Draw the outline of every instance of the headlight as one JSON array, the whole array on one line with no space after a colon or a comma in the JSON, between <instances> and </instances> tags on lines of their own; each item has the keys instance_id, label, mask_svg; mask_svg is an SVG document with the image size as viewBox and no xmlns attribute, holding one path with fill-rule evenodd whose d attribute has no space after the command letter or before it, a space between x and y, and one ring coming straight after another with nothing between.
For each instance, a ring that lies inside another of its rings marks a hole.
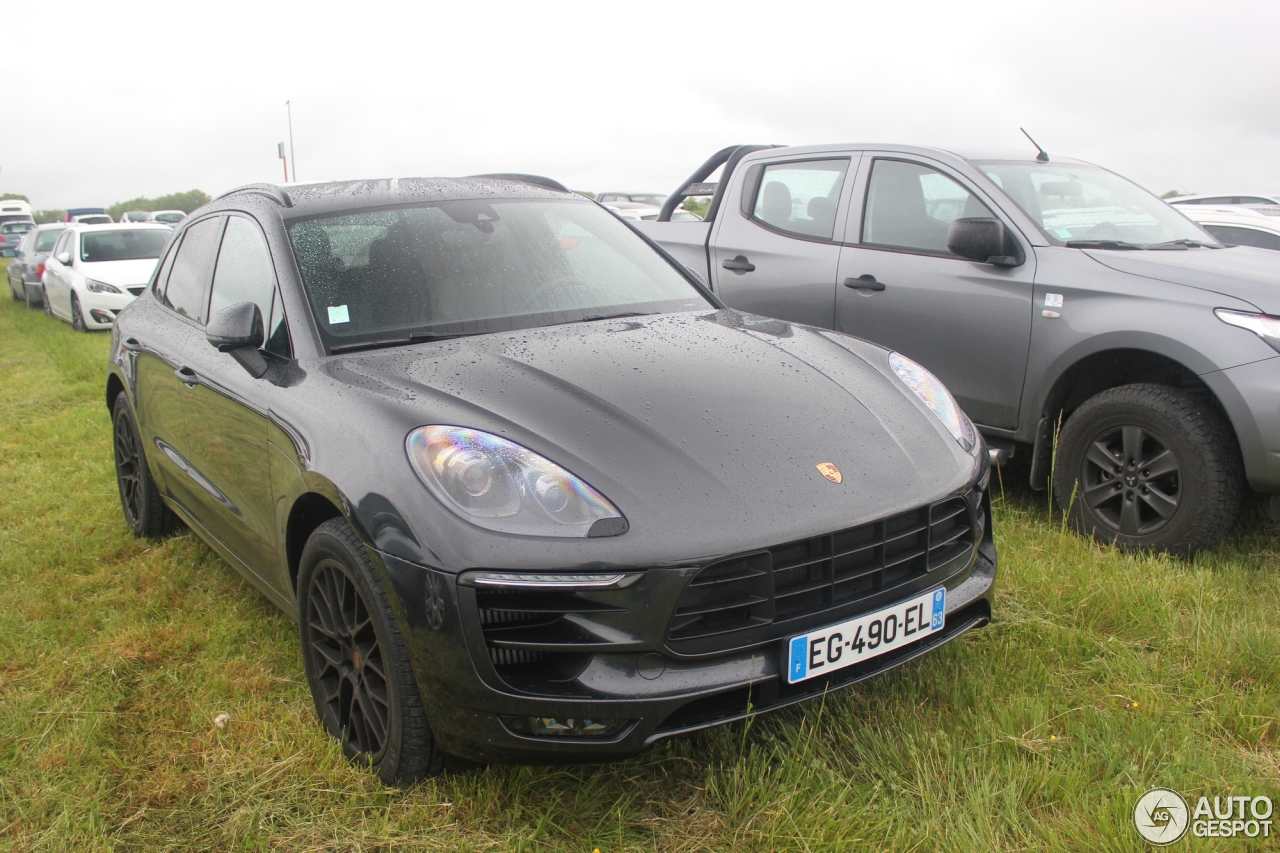
<instances>
[{"instance_id":1,"label":"headlight","mask_svg":"<svg viewBox=\"0 0 1280 853\"><path fill-rule=\"evenodd\" d=\"M476 525L499 532L522 535L562 537L610 536L627 532L627 523L618 510L602 495L575 475L524 447L497 436L469 428L433 425L419 428L410 433L405 441L411 464L428 489L448 507Z\"/></svg>"},{"instance_id":2,"label":"headlight","mask_svg":"<svg viewBox=\"0 0 1280 853\"><path fill-rule=\"evenodd\" d=\"M86 278L85 285L89 291L97 293L110 293L121 294L120 290L114 286L106 283Z\"/></svg>"},{"instance_id":3,"label":"headlight","mask_svg":"<svg viewBox=\"0 0 1280 853\"><path fill-rule=\"evenodd\" d=\"M1214 312L1217 317L1225 323L1252 331L1273 348L1280 352L1280 317L1263 314L1249 313L1219 308Z\"/></svg>"},{"instance_id":4,"label":"headlight","mask_svg":"<svg viewBox=\"0 0 1280 853\"><path fill-rule=\"evenodd\" d=\"M898 353L894 352L889 354L889 364L895 373L925 404L942 422L947 429L966 451L971 451L975 445L975 434L973 426L941 381L921 365Z\"/></svg>"}]
</instances>

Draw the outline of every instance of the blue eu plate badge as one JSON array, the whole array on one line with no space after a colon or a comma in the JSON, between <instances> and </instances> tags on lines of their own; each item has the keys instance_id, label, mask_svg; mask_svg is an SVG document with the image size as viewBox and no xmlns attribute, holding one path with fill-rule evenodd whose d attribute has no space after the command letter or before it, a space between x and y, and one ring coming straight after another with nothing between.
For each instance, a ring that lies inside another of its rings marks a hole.
<instances>
[{"instance_id":1,"label":"blue eu plate badge","mask_svg":"<svg viewBox=\"0 0 1280 853\"><path fill-rule=\"evenodd\" d=\"M939 631L945 627L945 588L939 588L874 613L864 615L830 627L791 638L787 646L787 682L791 684L835 671L880 655Z\"/></svg>"}]
</instances>

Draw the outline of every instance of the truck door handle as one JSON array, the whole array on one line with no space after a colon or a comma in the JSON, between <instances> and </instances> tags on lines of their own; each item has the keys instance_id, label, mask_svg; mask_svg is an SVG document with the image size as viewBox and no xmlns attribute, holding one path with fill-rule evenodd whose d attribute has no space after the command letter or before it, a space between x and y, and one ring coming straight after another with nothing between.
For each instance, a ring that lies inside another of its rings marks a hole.
<instances>
[{"instance_id":1,"label":"truck door handle","mask_svg":"<svg viewBox=\"0 0 1280 853\"><path fill-rule=\"evenodd\" d=\"M199 384L199 377L193 369L187 366L182 366L175 370L175 375L185 384L189 387L194 387Z\"/></svg>"},{"instance_id":2,"label":"truck door handle","mask_svg":"<svg viewBox=\"0 0 1280 853\"><path fill-rule=\"evenodd\" d=\"M744 255L739 255L734 258L722 261L722 268L740 273L750 272L756 269L755 265L750 263Z\"/></svg>"},{"instance_id":3,"label":"truck door handle","mask_svg":"<svg viewBox=\"0 0 1280 853\"><path fill-rule=\"evenodd\" d=\"M885 290L885 284L877 281L873 274L865 274L857 278L850 277L845 279L844 286L851 288L879 292Z\"/></svg>"}]
</instances>

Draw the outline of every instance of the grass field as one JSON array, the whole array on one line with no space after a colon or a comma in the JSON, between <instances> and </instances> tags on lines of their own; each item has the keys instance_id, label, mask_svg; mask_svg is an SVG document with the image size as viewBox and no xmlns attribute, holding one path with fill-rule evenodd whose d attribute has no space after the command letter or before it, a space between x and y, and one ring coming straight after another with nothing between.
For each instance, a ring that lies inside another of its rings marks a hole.
<instances>
[{"instance_id":1,"label":"grass field","mask_svg":"<svg viewBox=\"0 0 1280 853\"><path fill-rule=\"evenodd\" d=\"M1280 574L1277 539L1256 499L1230 541L1194 562L1117 554L1066 533L1041 496L1006 483L994 513L1001 571L995 623L913 664L818 702L654 748L633 760L609 765L554 768L494 767L401 790L386 790L366 771L349 766L316 724L292 624L189 532L157 544L134 539L121 517L113 474L103 384L107 336L81 334L7 299L0 306L0 589L0 848L23 850L449 850L574 851L1141 850L1130 816L1138 795L1156 784L1194 793L1280 796ZM1186 838L1172 849L1261 849L1265 844Z\"/></svg>"}]
</instances>

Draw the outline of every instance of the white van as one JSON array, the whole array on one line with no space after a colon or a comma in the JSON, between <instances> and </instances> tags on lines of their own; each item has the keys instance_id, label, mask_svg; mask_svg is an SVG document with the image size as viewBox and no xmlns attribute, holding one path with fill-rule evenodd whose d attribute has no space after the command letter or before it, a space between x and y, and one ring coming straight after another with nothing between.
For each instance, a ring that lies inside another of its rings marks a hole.
<instances>
[{"instance_id":1,"label":"white van","mask_svg":"<svg viewBox=\"0 0 1280 853\"><path fill-rule=\"evenodd\" d=\"M28 202L18 199L7 199L0 202L0 223L12 221L34 221L31 208Z\"/></svg>"}]
</instances>

